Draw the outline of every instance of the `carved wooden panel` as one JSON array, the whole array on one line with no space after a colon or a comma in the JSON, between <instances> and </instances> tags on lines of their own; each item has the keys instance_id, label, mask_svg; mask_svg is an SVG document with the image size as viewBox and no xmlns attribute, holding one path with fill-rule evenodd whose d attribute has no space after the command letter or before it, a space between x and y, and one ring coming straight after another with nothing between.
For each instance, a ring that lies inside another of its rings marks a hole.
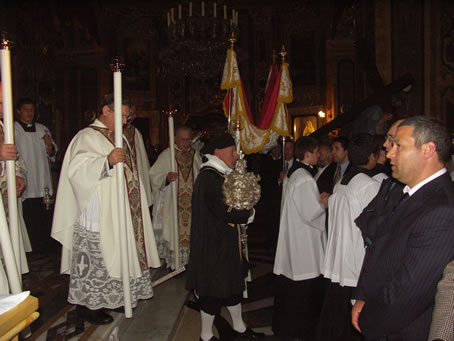
<instances>
[{"instance_id":1,"label":"carved wooden panel","mask_svg":"<svg viewBox=\"0 0 454 341\"><path fill-rule=\"evenodd\" d=\"M405 105L401 107L399 115L409 115L422 114L424 109L423 104L424 75L423 70L424 61L422 53L423 49L423 1L417 0L401 0L392 2L392 25L393 29L392 36L392 47L393 79L397 79L406 73L410 73L414 78L415 82L411 91L407 96Z\"/></svg>"},{"instance_id":2,"label":"carved wooden panel","mask_svg":"<svg viewBox=\"0 0 454 341\"><path fill-rule=\"evenodd\" d=\"M449 86L442 90L440 94L441 102L441 111L442 115L441 119L445 120L446 123L449 129L453 132L454 124L454 86Z\"/></svg>"}]
</instances>

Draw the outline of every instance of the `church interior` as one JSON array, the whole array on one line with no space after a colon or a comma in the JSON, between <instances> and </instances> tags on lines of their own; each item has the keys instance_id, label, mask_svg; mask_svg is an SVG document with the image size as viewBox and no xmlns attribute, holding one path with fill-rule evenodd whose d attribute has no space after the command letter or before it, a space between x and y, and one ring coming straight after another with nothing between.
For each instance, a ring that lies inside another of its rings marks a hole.
<instances>
[{"instance_id":1,"label":"church interior","mask_svg":"<svg viewBox=\"0 0 454 341\"><path fill-rule=\"evenodd\" d=\"M110 1L88 0L79 2L21 0L3 3L0 13L0 28L11 42L11 65L13 101L26 96L35 102L36 120L49 128L59 149L51 169L56 188L65 151L74 135L94 118L105 95L113 92L112 61L117 56L122 64L122 88L135 110L134 126L142 133L151 165L169 142L168 111L174 111L175 124L185 124L208 138L226 130L228 122L223 109L225 91L220 87L227 50L232 44L237 54L238 67L253 120L257 121L264 102L269 70L272 63L288 62L294 100L287 105L289 130L294 139L309 134L322 138L348 134L365 120L365 113L375 110L396 120L402 116L425 115L440 119L454 134L454 4L448 0L184 0L150 0ZM39 299L40 318L31 324L27 340L153 340L198 341L196 318L187 321L191 308L190 295L184 290L184 274L169 280L157 288L154 298L136 308L133 319L125 319L122 314L115 315L115 323L109 327L78 325L66 300L68 277L59 274L59 256L55 255L42 259L29 259L30 273L23 275L23 288ZM271 217L267 204L276 200L271 193L264 193L257 207L256 221L249 228L249 248L253 282L249 283L244 315L250 326L265 333L265 340L275 340L271 329L273 265L275 246L276 217ZM250 169L267 176L267 170L260 163L260 156L249 155ZM220 334L229 335L223 319L214 322ZM153 280L169 272L163 267L153 274ZM236 40L231 44L232 31Z\"/></svg>"}]
</instances>

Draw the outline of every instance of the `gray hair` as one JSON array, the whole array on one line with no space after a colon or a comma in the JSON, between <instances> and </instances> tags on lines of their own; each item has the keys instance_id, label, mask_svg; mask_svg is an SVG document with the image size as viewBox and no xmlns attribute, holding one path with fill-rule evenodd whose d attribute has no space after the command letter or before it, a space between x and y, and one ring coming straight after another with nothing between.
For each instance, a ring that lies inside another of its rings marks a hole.
<instances>
[{"instance_id":1,"label":"gray hair","mask_svg":"<svg viewBox=\"0 0 454 341\"><path fill-rule=\"evenodd\" d=\"M179 125L175 128L174 132L174 136L177 136L178 132L181 131L188 131L186 132L192 133L192 129L188 126L184 125Z\"/></svg>"}]
</instances>

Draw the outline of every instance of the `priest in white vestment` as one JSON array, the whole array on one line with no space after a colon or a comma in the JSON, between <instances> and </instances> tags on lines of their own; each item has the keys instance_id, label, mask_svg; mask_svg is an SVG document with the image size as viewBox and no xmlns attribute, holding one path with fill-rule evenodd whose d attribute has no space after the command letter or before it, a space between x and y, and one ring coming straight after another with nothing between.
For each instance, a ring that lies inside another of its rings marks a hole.
<instances>
[{"instance_id":1,"label":"priest in white vestment","mask_svg":"<svg viewBox=\"0 0 454 341\"><path fill-rule=\"evenodd\" d=\"M310 137L301 137L295 144L295 162L288 172L283 184L282 207L279 235L273 273L279 276L276 281L275 310L273 318L273 330L276 335L282 338L310 338L314 336L321 296L320 292L322 285L320 280L321 268L324 258L326 240L325 221L325 207L322 202L314 177L316 171L314 167L319 160L318 141Z\"/></svg>"},{"instance_id":2,"label":"priest in white vestment","mask_svg":"<svg viewBox=\"0 0 454 341\"><path fill-rule=\"evenodd\" d=\"M376 166L380 145L372 135L363 133L352 138L349 145L349 156L352 167L344 175L340 182L335 185L333 192L328 201L328 228L329 234L325 258L322 270L324 277L331 279L326 290L324 304L322 310L319 334L319 339L334 340L359 340L360 336L353 328L350 322L352 288L356 287L365 254L365 246L361 232L354 222L363 210L376 195L380 187L380 182L373 178L371 170Z\"/></svg>"},{"instance_id":3,"label":"priest in white vestment","mask_svg":"<svg viewBox=\"0 0 454 341\"><path fill-rule=\"evenodd\" d=\"M109 95L104 99L98 118L88 127L80 131L73 139L68 147L63 164L58 188L52 232L52 236L63 245L61 272L70 275L68 302L78 305L77 309L79 316L95 324L106 324L112 322L111 316L105 313L101 308L116 309L124 305L121 271L120 240L120 228L126 228L132 307L136 307L138 299L147 299L153 296L149 267L155 268L160 266L146 195L141 176L144 172L140 168L143 164L142 155L137 148L138 135L135 129L125 129L123 133L124 148L115 148L113 95ZM124 162L125 186L125 204L126 226L120 226L118 214L120 208L117 201L117 179L114 167L119 162ZM129 113L128 101L123 100L122 111L123 125Z\"/></svg>"},{"instance_id":4,"label":"priest in white vestment","mask_svg":"<svg viewBox=\"0 0 454 341\"><path fill-rule=\"evenodd\" d=\"M151 168L149 173L151 182L153 199L153 225L158 245L159 255L171 269L175 269L175 238L178 238L180 261L181 266L186 265L189 259L189 252L192 210L191 205L193 187L202 162L201 157L199 152L191 148L190 144L192 132L191 128L184 126L180 126L175 129L175 155L177 167L177 172L171 172L171 166L170 149L168 148L163 151ZM177 181L178 195L177 201L178 205L178 236L175 236L174 207L172 204L172 199L173 195L170 184L173 181Z\"/></svg>"}]
</instances>

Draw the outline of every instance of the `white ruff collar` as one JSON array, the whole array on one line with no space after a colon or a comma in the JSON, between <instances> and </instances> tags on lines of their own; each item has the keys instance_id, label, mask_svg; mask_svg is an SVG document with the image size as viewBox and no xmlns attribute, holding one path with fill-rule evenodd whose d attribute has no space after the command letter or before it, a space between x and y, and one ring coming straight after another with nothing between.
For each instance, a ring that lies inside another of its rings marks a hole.
<instances>
[{"instance_id":1,"label":"white ruff collar","mask_svg":"<svg viewBox=\"0 0 454 341\"><path fill-rule=\"evenodd\" d=\"M225 162L213 155L209 154L205 154L205 156L208 160L208 161L202 164L201 167L208 166L210 166L214 168L220 172L225 175L230 174L233 170L225 164Z\"/></svg>"}]
</instances>

